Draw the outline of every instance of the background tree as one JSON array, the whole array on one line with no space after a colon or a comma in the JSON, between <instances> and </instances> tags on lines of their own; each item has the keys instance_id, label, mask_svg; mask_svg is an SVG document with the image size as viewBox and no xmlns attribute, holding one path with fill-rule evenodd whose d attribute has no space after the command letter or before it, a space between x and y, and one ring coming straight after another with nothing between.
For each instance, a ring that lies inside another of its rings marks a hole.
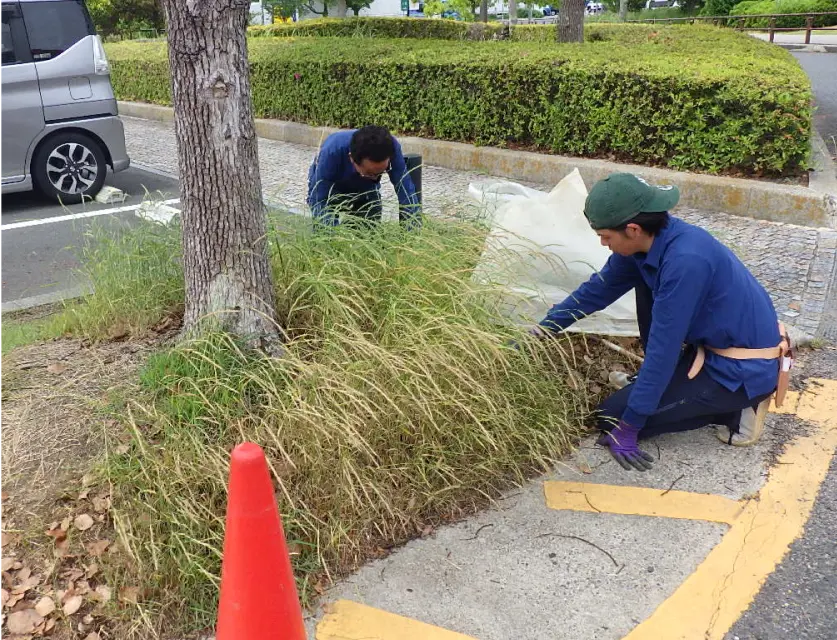
<instances>
[{"instance_id":1,"label":"background tree","mask_svg":"<svg viewBox=\"0 0 837 640\"><path fill-rule=\"evenodd\" d=\"M369 8L374 0L346 0L347 7L354 12L355 17L359 16L360 10L367 8Z\"/></svg>"},{"instance_id":2,"label":"background tree","mask_svg":"<svg viewBox=\"0 0 837 640\"><path fill-rule=\"evenodd\" d=\"M481 0L480 5L480 21L487 23L488 21L488 0Z\"/></svg>"},{"instance_id":3,"label":"background tree","mask_svg":"<svg viewBox=\"0 0 837 640\"><path fill-rule=\"evenodd\" d=\"M262 198L245 34L249 15L249 0L203 0L196 2L164 0L168 29L168 48L175 130L177 140L182 211L183 260L186 292L184 331L190 334L208 320L213 326L247 338L249 344L277 348L279 335L275 320L275 294L267 251L265 210Z\"/></svg>"},{"instance_id":4,"label":"background tree","mask_svg":"<svg viewBox=\"0 0 837 640\"><path fill-rule=\"evenodd\" d=\"M87 0L86 4L95 25L99 33L105 35L121 32L134 32L143 29L165 29L164 12L159 0Z\"/></svg>"},{"instance_id":5,"label":"background tree","mask_svg":"<svg viewBox=\"0 0 837 640\"><path fill-rule=\"evenodd\" d=\"M583 36L584 14L585 4L584 0L564 0L561 4L557 22L557 41L561 43L578 42L583 42Z\"/></svg>"}]
</instances>

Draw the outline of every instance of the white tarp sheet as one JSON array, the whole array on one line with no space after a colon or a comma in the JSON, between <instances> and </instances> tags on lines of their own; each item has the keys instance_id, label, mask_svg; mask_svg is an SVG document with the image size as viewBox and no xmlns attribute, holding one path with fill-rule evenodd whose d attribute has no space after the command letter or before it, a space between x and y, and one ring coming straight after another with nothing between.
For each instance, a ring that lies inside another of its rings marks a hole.
<instances>
[{"instance_id":1,"label":"white tarp sheet","mask_svg":"<svg viewBox=\"0 0 837 640\"><path fill-rule=\"evenodd\" d=\"M469 194L490 217L492 225L482 256L474 275L478 281L499 283L505 287L504 309L509 317L519 324L533 324L542 320L551 306L561 301L603 266L610 255L610 250L601 245L598 236L590 227L583 213L587 190L577 168L547 194L512 182L489 181L469 184ZM632 290L611 306L576 323L571 330L618 336L638 336L634 295Z\"/></svg>"}]
</instances>

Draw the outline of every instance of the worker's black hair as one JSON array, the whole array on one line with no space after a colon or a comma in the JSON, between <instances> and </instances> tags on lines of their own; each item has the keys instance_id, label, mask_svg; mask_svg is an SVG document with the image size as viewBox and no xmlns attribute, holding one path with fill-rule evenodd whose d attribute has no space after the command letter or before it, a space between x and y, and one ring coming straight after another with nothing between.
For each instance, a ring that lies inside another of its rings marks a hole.
<instances>
[{"instance_id":1,"label":"worker's black hair","mask_svg":"<svg viewBox=\"0 0 837 640\"><path fill-rule=\"evenodd\" d=\"M369 159L375 162L382 162L391 159L395 152L395 143L393 137L385 127L369 125L359 129L353 134L350 144L350 153L354 162L359 164L365 159Z\"/></svg>"},{"instance_id":2,"label":"worker's black hair","mask_svg":"<svg viewBox=\"0 0 837 640\"><path fill-rule=\"evenodd\" d=\"M638 214L633 218L614 228L612 230L621 232L625 230L629 224L636 224L644 231L650 235L654 236L658 235L660 231L668 225L670 218L668 212L644 212Z\"/></svg>"}]
</instances>

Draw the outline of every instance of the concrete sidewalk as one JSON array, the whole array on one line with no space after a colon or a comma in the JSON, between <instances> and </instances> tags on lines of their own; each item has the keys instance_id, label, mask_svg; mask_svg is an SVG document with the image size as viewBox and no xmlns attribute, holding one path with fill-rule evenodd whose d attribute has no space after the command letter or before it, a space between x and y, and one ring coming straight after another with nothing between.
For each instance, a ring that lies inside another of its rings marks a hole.
<instances>
[{"instance_id":1,"label":"concrete sidewalk","mask_svg":"<svg viewBox=\"0 0 837 640\"><path fill-rule=\"evenodd\" d=\"M710 430L659 437L645 445L659 463L648 473L625 472L589 439L574 456L554 472L503 498L497 506L457 525L442 528L427 538L415 540L385 559L370 563L329 590L318 612L308 620L309 638L320 640L400 640L474 638L481 640L618 640L700 640L723 637L748 606L788 548L801 533L837 443L837 381L811 380L803 393L792 397L781 415L771 415L765 439L755 448L739 449L721 444Z\"/></svg>"}]
</instances>

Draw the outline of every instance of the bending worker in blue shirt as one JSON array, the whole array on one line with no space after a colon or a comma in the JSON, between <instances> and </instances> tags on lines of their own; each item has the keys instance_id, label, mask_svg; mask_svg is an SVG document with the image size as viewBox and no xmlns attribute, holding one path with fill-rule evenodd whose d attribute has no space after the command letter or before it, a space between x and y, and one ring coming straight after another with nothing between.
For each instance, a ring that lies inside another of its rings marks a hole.
<instances>
[{"instance_id":1,"label":"bending worker in blue shirt","mask_svg":"<svg viewBox=\"0 0 837 640\"><path fill-rule=\"evenodd\" d=\"M382 214L380 183L383 174L387 172L396 192L400 206L400 221L410 227L418 225L420 212L414 184L408 173L404 157L399 143L385 128L377 126L367 126L360 129L334 133L325 140L309 170L308 183L308 202L316 222L323 225L332 226L339 224L341 213L372 222L380 222Z\"/></svg>"},{"instance_id":2,"label":"bending worker in blue shirt","mask_svg":"<svg viewBox=\"0 0 837 640\"><path fill-rule=\"evenodd\" d=\"M768 293L730 250L704 230L668 215L680 197L676 186L654 187L632 174L614 174L594 185L585 203L585 216L602 241L613 253L602 270L549 312L533 333L541 337L565 329L580 318L607 307L633 288L636 293L638 320L645 358L638 375L599 406L598 427L603 433L599 440L625 469L650 470L653 458L637 446L640 438L716 425L719 438L730 445L750 445L760 437L767 408L779 378L779 363L790 347L786 337L781 337L776 313Z\"/></svg>"}]
</instances>

